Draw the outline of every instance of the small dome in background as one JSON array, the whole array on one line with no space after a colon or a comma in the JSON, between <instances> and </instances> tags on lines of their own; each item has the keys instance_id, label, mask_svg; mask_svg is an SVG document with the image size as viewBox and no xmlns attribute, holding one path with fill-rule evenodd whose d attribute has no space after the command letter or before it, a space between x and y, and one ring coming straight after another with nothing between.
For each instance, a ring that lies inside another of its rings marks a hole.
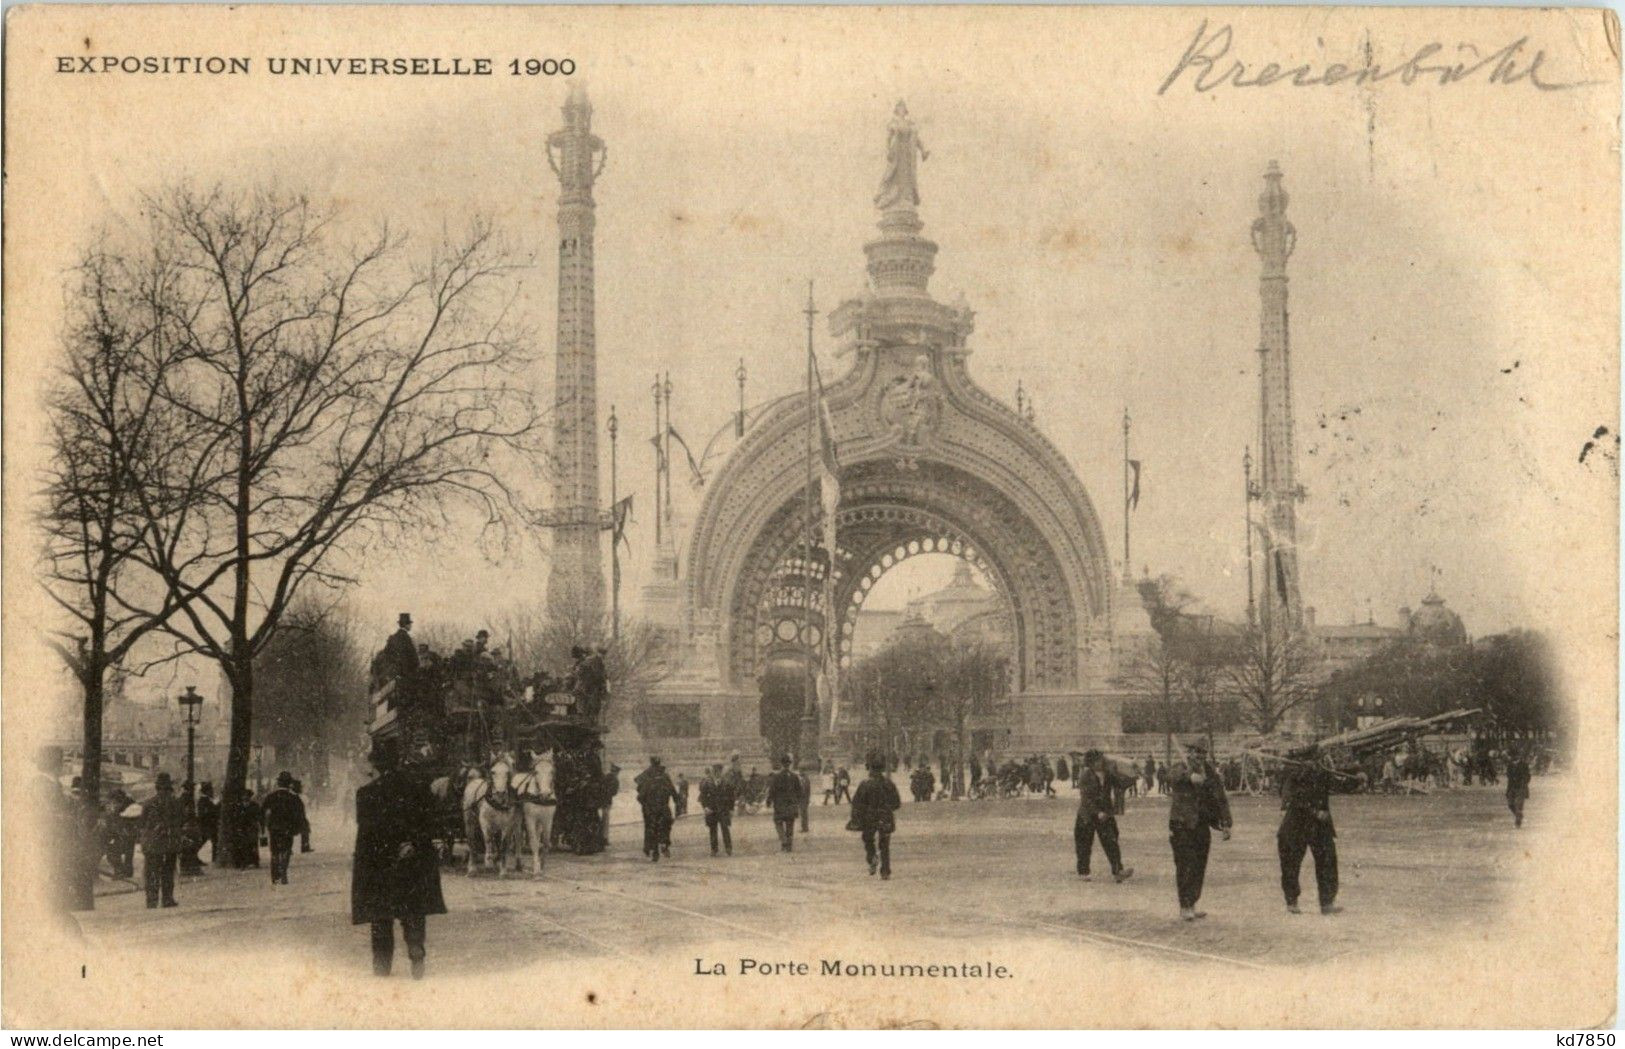
<instances>
[{"instance_id":1,"label":"small dome in background","mask_svg":"<svg viewBox=\"0 0 1625 1049\"><path fill-rule=\"evenodd\" d=\"M1408 634L1419 641L1441 646L1450 646L1466 644L1467 636L1461 617L1448 607L1444 599L1432 589L1421 602L1421 607L1410 615L1407 627Z\"/></svg>"}]
</instances>

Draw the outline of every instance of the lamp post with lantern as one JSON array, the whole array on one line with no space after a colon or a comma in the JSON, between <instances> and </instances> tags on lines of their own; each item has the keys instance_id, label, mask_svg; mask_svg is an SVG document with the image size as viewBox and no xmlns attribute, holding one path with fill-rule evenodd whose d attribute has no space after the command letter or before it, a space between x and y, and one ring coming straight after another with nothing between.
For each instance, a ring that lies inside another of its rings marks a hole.
<instances>
[{"instance_id":1,"label":"lamp post with lantern","mask_svg":"<svg viewBox=\"0 0 1625 1049\"><path fill-rule=\"evenodd\" d=\"M181 708L187 731L186 783L188 808L193 804L193 790L195 783L195 729L201 718L201 706L205 698L197 693L194 686L188 685L184 693L177 697L177 703Z\"/></svg>"},{"instance_id":2,"label":"lamp post with lantern","mask_svg":"<svg viewBox=\"0 0 1625 1049\"><path fill-rule=\"evenodd\" d=\"M189 822L196 820L195 735L196 727L200 720L203 697L197 693L194 686L187 685L184 693L177 697L177 703L181 709L187 731L186 774L184 786L184 810ZM201 865L193 851L182 849L181 854L182 874L197 874L202 872Z\"/></svg>"}]
</instances>

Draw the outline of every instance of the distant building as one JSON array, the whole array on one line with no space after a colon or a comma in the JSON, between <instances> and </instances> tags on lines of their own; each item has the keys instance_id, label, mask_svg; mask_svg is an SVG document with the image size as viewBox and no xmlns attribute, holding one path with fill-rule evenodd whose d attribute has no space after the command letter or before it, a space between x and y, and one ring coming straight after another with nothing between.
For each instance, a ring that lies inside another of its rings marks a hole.
<instances>
[{"instance_id":1,"label":"distant building","mask_svg":"<svg viewBox=\"0 0 1625 1049\"><path fill-rule=\"evenodd\" d=\"M1001 647L1012 646L1012 632L1006 602L997 592L977 582L967 561L959 560L948 585L936 591L910 600L903 610L860 610L854 637L853 656L859 659L872 655L908 629L926 626L960 643L982 642Z\"/></svg>"},{"instance_id":2,"label":"distant building","mask_svg":"<svg viewBox=\"0 0 1625 1049\"><path fill-rule=\"evenodd\" d=\"M186 730L181 710L172 697L148 703L130 699L124 677L111 673L104 697L102 739L104 786L124 784L144 790L157 770L168 771L179 784L184 779L186 760ZM224 775L229 734L229 694L206 697L195 732L196 769L199 782L212 781L218 785ZM76 704L73 715L59 717L50 744L63 748L64 758L76 769L83 753L83 731Z\"/></svg>"},{"instance_id":3,"label":"distant building","mask_svg":"<svg viewBox=\"0 0 1625 1049\"><path fill-rule=\"evenodd\" d=\"M1466 644L1469 639L1462 618L1450 608L1433 586L1414 612L1409 606L1398 609L1398 626L1379 625L1371 616L1365 623L1317 624L1313 608L1305 609L1306 629L1319 645L1327 676L1369 658L1393 643L1406 639L1441 648Z\"/></svg>"}]
</instances>

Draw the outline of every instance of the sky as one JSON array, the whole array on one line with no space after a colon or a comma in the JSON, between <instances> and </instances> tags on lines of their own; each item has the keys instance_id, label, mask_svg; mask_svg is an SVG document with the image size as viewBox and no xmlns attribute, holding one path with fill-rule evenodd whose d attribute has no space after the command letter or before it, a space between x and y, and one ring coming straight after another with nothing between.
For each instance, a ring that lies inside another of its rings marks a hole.
<instances>
[{"instance_id":1,"label":"sky","mask_svg":"<svg viewBox=\"0 0 1625 1049\"><path fill-rule=\"evenodd\" d=\"M1137 31L1134 13L1102 13L1057 36L1040 12L1012 8L974 31L920 46L927 11L869 13L867 30L818 10L770 20L747 10L621 20L615 33L578 33L566 17L532 9L461 23L448 11L438 53L498 54L531 47L573 54L609 155L595 194L600 419L615 405L621 426L619 485L637 501L625 592L633 603L653 556L650 380L669 369L675 389L674 423L696 448L729 422L742 360L751 403L799 388L807 281L823 313L861 291L891 105L904 97L931 154L920 172L924 233L941 245L931 290L943 302L964 294L976 313L969 372L988 392L1011 401L1018 382L1036 397L1036 424L1069 460L1092 500L1115 559L1122 557L1121 418L1127 408L1144 480L1133 522L1133 571L1175 575L1213 611L1238 616L1245 602L1241 458L1255 431L1259 262L1247 237L1268 161L1280 161L1299 239L1289 264L1295 423L1300 472L1303 599L1325 621L1394 620L1428 590L1431 571L1473 635L1563 622L1587 568L1563 555L1614 531L1615 460L1577 456L1598 425L1615 428L1616 359L1594 321L1617 287L1598 278L1586 193L1609 160L1530 145L1581 138L1595 111L1581 91L1537 96L1481 84L1263 93L1154 92L1190 30L1131 49L1114 45ZM35 205L21 270L8 254L8 292L34 314L44 355L66 267L97 225L133 213L139 193L178 179L271 181L336 203L356 228L383 218L421 238L490 214L530 264L517 308L536 333L536 391L545 398L551 377L557 184L542 150L566 93L558 79L502 77L457 84L330 78L275 82L264 76L207 80L59 78L7 113L16 129L75 114L9 164L13 189ZM546 587L545 536L527 536L494 561L458 531L410 537L364 564L349 604L382 641L398 611L472 627L512 599L535 600ZM235 48L254 55L398 52L386 24L338 10ZM1322 62L1370 43L1356 14L1313 11ZM96 48L143 54L172 24L119 24ZM9 399L38 389L41 367L8 360ZM826 382L844 370L820 324L817 342ZM25 471L38 419L10 425ZM679 526L688 525L701 493L677 485ZM1397 55L1416 44L1400 35L1372 44ZM68 39L12 62L43 61ZM1257 26L1254 43L1291 49Z\"/></svg>"}]
</instances>

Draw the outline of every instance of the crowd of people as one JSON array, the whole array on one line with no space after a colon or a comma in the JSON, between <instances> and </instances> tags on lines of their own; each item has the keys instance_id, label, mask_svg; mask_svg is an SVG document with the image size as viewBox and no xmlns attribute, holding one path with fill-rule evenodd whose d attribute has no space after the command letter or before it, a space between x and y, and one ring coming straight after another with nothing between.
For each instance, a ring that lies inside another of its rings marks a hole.
<instances>
[{"instance_id":1,"label":"crowd of people","mask_svg":"<svg viewBox=\"0 0 1625 1049\"><path fill-rule=\"evenodd\" d=\"M1185 741L1181 760L1123 759L1096 750L1000 759L985 751L960 762L942 754L900 758L870 754L856 783L851 767L826 759L804 764L788 753L776 755L766 776L739 756L706 766L698 779L698 801L712 857L734 855L736 817L768 810L780 851L794 852L797 834L809 833L812 803L849 807L844 828L859 835L868 872L888 881L903 781L914 803L1018 797L1055 798L1068 787L1079 794L1073 837L1076 874L1091 881L1097 842L1114 883L1129 881L1136 869L1125 862L1118 825L1130 796L1165 796L1179 918L1196 922L1215 833L1228 841L1233 825L1228 795L1239 790L1278 792L1282 816L1276 833L1282 895L1288 913L1300 914L1301 871L1306 854L1314 864L1317 903L1322 914L1338 914L1339 870L1331 794L1407 781L1504 786L1514 825L1521 828L1532 775L1550 768L1550 749L1515 744L1501 750L1478 737L1450 749L1414 741L1369 758L1356 773L1311 748L1265 761L1250 751L1217 760L1204 739ZM240 790L217 803L211 783L176 788L169 773L158 773L150 796L137 800L116 786L93 803L77 782L66 794L59 789L60 753L41 762L41 784L64 837L106 863L110 876L134 880L136 847L143 853L143 880L148 908L176 907L176 876L203 872L202 847L236 867L259 867L261 848L268 848L271 884L287 886L295 844L311 852L310 825L300 780L284 770L269 791ZM376 777L356 792L351 920L370 926L375 973L392 972L396 925L400 924L415 978L425 974L427 915L445 913L439 873L445 847L444 808L411 758L408 738L379 738L368 756ZM608 848L611 809L620 790L620 767L606 762L597 730L581 744L552 752L550 847L588 854ZM642 853L653 864L672 857L674 825L687 814L694 783L655 754L632 782L642 824ZM438 680L440 661L424 647L412 645L410 616L402 614L397 632L374 663L375 686L398 693L404 704L421 702L423 682ZM558 680L539 673L524 701L567 693L590 725L606 693L602 650L576 649L573 672ZM483 630L444 662L447 673L496 680L512 670ZM222 821L219 808L228 801L242 810L240 821ZM217 841L219 826L236 826L234 840ZM78 870L73 893L88 892Z\"/></svg>"},{"instance_id":2,"label":"crowd of people","mask_svg":"<svg viewBox=\"0 0 1625 1049\"><path fill-rule=\"evenodd\" d=\"M599 720L608 695L607 647L571 646L571 667L565 674L555 674L544 667L527 676L521 674L509 652L490 643L490 632L482 628L446 657L412 638L413 621L410 613L400 613L396 630L372 660L370 671L371 693L392 708L404 711L417 722L433 723L449 713L483 706L502 707L513 701L540 709L564 699L570 715L591 723Z\"/></svg>"},{"instance_id":3,"label":"crowd of people","mask_svg":"<svg viewBox=\"0 0 1625 1049\"><path fill-rule=\"evenodd\" d=\"M201 852L207 845L211 864L227 849L232 867L260 867L260 847L268 847L271 883L288 884L289 861L296 839L304 852L313 851L302 782L287 771L280 772L271 790L240 789L241 816L234 841L220 843L220 807L212 782L176 784L171 773L160 771L153 778L151 793L137 800L119 783L92 799L80 776L73 777L65 793L56 782L63 762L59 749L48 748L40 754L39 769L46 813L55 826L55 860L60 863L63 903L68 909L85 910L92 908L97 878L134 881L136 848L142 852L142 884L149 909L177 907L176 877L197 877L207 872Z\"/></svg>"}]
</instances>

